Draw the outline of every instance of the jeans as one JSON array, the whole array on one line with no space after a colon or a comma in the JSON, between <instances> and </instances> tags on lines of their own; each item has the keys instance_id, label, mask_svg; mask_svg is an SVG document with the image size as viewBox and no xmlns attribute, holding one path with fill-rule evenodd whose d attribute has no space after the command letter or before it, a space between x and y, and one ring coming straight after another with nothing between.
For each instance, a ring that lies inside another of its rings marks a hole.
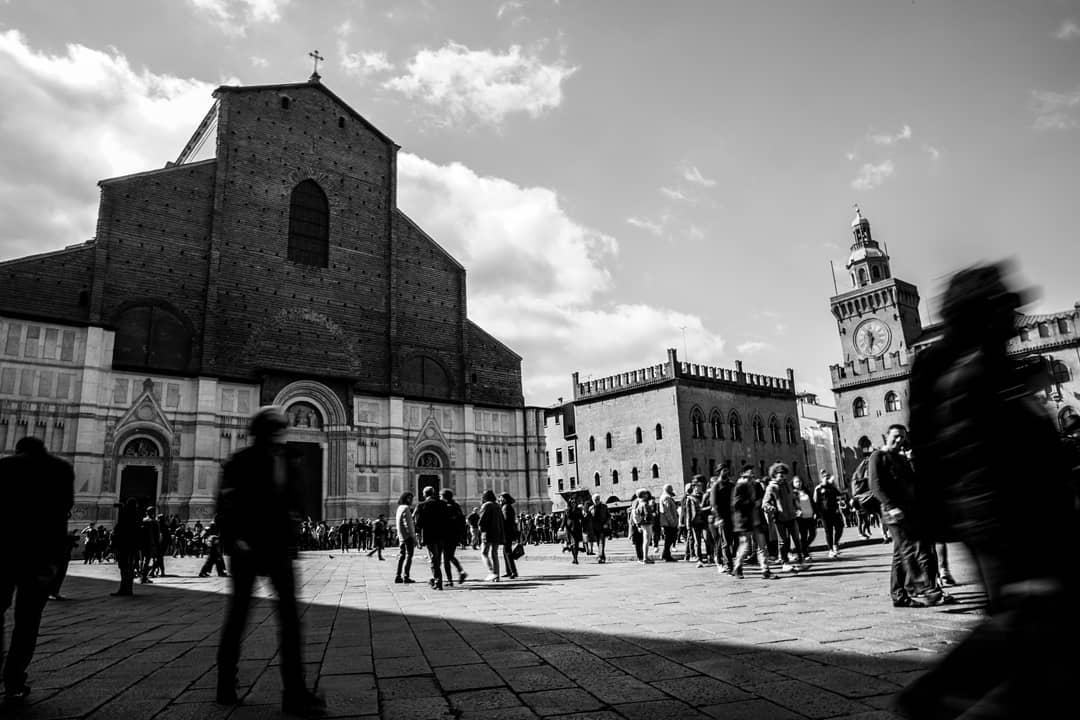
<instances>
[{"instance_id":1,"label":"jeans","mask_svg":"<svg viewBox=\"0 0 1080 720\"><path fill-rule=\"evenodd\" d=\"M738 533L739 537L739 543L735 561L735 570L740 571L750 553L751 543L756 543L758 562L763 572L768 572L767 537L763 528L758 527L752 530Z\"/></svg>"},{"instance_id":2,"label":"jeans","mask_svg":"<svg viewBox=\"0 0 1080 720\"><path fill-rule=\"evenodd\" d=\"M397 577L409 578L416 544L414 538L407 538L401 542L397 570Z\"/></svg>"},{"instance_id":3,"label":"jeans","mask_svg":"<svg viewBox=\"0 0 1080 720\"><path fill-rule=\"evenodd\" d=\"M915 538L903 521L889 523L893 544L893 554L890 587L890 595L895 602L911 595L921 595L933 589L934 563L932 556L932 545Z\"/></svg>"},{"instance_id":4,"label":"jeans","mask_svg":"<svg viewBox=\"0 0 1080 720\"><path fill-rule=\"evenodd\" d=\"M482 553L490 573L498 578L499 575L499 563L500 547L498 543L492 543L485 540L482 546Z\"/></svg>"},{"instance_id":5,"label":"jeans","mask_svg":"<svg viewBox=\"0 0 1080 720\"><path fill-rule=\"evenodd\" d=\"M452 542L446 542L443 547L443 560L445 571L445 576L448 581L452 578L452 569L455 568L460 576L464 574L461 564L456 558L456 543Z\"/></svg>"},{"instance_id":6,"label":"jeans","mask_svg":"<svg viewBox=\"0 0 1080 720\"><path fill-rule=\"evenodd\" d=\"M797 519L797 523L799 534L800 545L804 554L809 556L811 545L816 537L817 527L817 519L801 517Z\"/></svg>"},{"instance_id":7,"label":"jeans","mask_svg":"<svg viewBox=\"0 0 1080 720\"><path fill-rule=\"evenodd\" d=\"M799 533L797 521L793 519L787 521L777 520L775 524L780 542L780 554L781 562L787 564L790 560L791 553L794 553L796 560L801 562L804 552Z\"/></svg>"},{"instance_id":8,"label":"jeans","mask_svg":"<svg viewBox=\"0 0 1080 720\"><path fill-rule=\"evenodd\" d=\"M442 575L442 569L444 548L442 542L438 541L427 542L426 545L428 551L432 575L433 579L437 585L441 586L443 578Z\"/></svg>"},{"instance_id":9,"label":"jeans","mask_svg":"<svg viewBox=\"0 0 1080 720\"><path fill-rule=\"evenodd\" d=\"M722 566L731 569L733 566L736 547L738 541L737 534L731 531L729 525L725 524L713 524L714 544L715 562L718 567ZM728 519L724 522L730 522Z\"/></svg>"},{"instance_id":10,"label":"jeans","mask_svg":"<svg viewBox=\"0 0 1080 720\"><path fill-rule=\"evenodd\" d=\"M233 555L231 564L232 591L217 657L219 689L235 688L241 641L250 609L251 593L257 575L268 575L276 591L281 658L281 672L284 690L288 692L301 692L305 689L301 659L301 638L292 561L287 557L264 557L249 552Z\"/></svg>"},{"instance_id":11,"label":"jeans","mask_svg":"<svg viewBox=\"0 0 1080 720\"><path fill-rule=\"evenodd\" d=\"M845 526L842 514L838 513L826 513L823 517L823 521L827 545L832 550L838 550L841 537Z\"/></svg>"},{"instance_id":12,"label":"jeans","mask_svg":"<svg viewBox=\"0 0 1080 720\"><path fill-rule=\"evenodd\" d=\"M671 526L663 526L662 528L664 543L661 559L668 560L673 559L671 552L671 548L677 542L678 531L677 527Z\"/></svg>"}]
</instances>

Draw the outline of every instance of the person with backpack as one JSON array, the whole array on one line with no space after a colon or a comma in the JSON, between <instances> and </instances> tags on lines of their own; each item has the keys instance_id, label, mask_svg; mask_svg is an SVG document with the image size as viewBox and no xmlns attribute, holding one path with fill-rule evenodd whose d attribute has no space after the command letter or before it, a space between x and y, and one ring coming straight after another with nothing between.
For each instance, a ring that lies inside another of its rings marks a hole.
<instances>
[{"instance_id":1,"label":"person with backpack","mask_svg":"<svg viewBox=\"0 0 1080 720\"><path fill-rule=\"evenodd\" d=\"M871 490L868 475L870 454L867 454L852 473L851 481L852 491L852 505L858 516L858 531L864 539L870 540L871 521L876 519L882 530L882 542L891 542L891 536L886 523L882 520L880 503Z\"/></svg>"},{"instance_id":2,"label":"person with backpack","mask_svg":"<svg viewBox=\"0 0 1080 720\"><path fill-rule=\"evenodd\" d=\"M597 547L599 556L598 564L606 564L606 544L607 536L610 531L611 523L610 511L606 504L602 502L601 496L597 493L593 498L593 504L591 510L592 518L596 532Z\"/></svg>"}]
</instances>

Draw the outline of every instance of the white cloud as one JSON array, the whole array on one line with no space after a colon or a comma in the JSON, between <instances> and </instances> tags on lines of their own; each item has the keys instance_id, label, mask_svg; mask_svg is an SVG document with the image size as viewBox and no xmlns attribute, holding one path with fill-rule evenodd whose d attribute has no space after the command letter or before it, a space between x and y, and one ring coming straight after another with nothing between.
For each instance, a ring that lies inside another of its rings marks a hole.
<instances>
[{"instance_id":1,"label":"white cloud","mask_svg":"<svg viewBox=\"0 0 1080 720\"><path fill-rule=\"evenodd\" d=\"M395 66L389 60L386 53L374 51L364 52L349 52L343 41L338 43L341 57L340 64L343 70L348 74L365 78L372 75L393 70Z\"/></svg>"},{"instance_id":2,"label":"white cloud","mask_svg":"<svg viewBox=\"0 0 1080 720\"><path fill-rule=\"evenodd\" d=\"M851 187L856 190L871 190L879 186L887 179L893 175L895 171L895 167L892 160L886 160L876 165L868 163L862 165L857 176L851 183Z\"/></svg>"},{"instance_id":3,"label":"white cloud","mask_svg":"<svg viewBox=\"0 0 1080 720\"><path fill-rule=\"evenodd\" d=\"M1036 116L1034 127L1039 130L1065 130L1080 126L1080 87L1071 91L1065 92L1043 91L1033 91L1031 106Z\"/></svg>"},{"instance_id":4,"label":"white cloud","mask_svg":"<svg viewBox=\"0 0 1080 720\"><path fill-rule=\"evenodd\" d=\"M632 216L627 218L626 222L631 225L638 228L643 229L654 235L659 236L663 234L664 229L663 225L657 222Z\"/></svg>"},{"instance_id":5,"label":"white cloud","mask_svg":"<svg viewBox=\"0 0 1080 720\"><path fill-rule=\"evenodd\" d=\"M684 169L683 176L685 180L702 186L711 188L717 184L715 180L705 177L696 166L691 166Z\"/></svg>"},{"instance_id":6,"label":"white cloud","mask_svg":"<svg viewBox=\"0 0 1080 720\"><path fill-rule=\"evenodd\" d=\"M569 393L570 372L597 377L665 361L665 347L683 347L681 327L685 326L689 353L702 361L719 363L724 347L723 338L706 328L700 316L639 304L613 304L602 300L614 285L606 265L619 251L614 238L581 225L566 214L552 189L521 186L501 178L481 176L461 164L438 165L407 153L399 155L399 205L468 269L469 316L524 357L523 368L529 402L547 402Z\"/></svg>"},{"instance_id":7,"label":"white cloud","mask_svg":"<svg viewBox=\"0 0 1080 720\"><path fill-rule=\"evenodd\" d=\"M4 115L0 123L0 147L4 147L4 161L0 166L0 216L6 219L0 241L0 259L49 250L89 239L94 231L99 194L98 179L161 167L176 156L211 105L214 86L196 80L156 74L144 68L135 69L115 50L103 52L72 43L55 56L32 48L21 33L11 30L0 33L0 106L20 109Z\"/></svg>"},{"instance_id":8,"label":"white cloud","mask_svg":"<svg viewBox=\"0 0 1080 720\"><path fill-rule=\"evenodd\" d=\"M666 197L673 200L692 202L692 198L679 189L666 187L661 187L660 192Z\"/></svg>"},{"instance_id":9,"label":"white cloud","mask_svg":"<svg viewBox=\"0 0 1080 720\"><path fill-rule=\"evenodd\" d=\"M913 135L911 127L906 124L896 133L892 134L885 133L881 134L873 134L869 136L869 140L873 143L879 145L893 145L897 143L911 139Z\"/></svg>"},{"instance_id":10,"label":"white cloud","mask_svg":"<svg viewBox=\"0 0 1080 720\"><path fill-rule=\"evenodd\" d=\"M705 238L705 231L697 225L691 225L688 231L688 235L691 239L696 240L700 240Z\"/></svg>"},{"instance_id":11,"label":"white cloud","mask_svg":"<svg viewBox=\"0 0 1080 720\"><path fill-rule=\"evenodd\" d=\"M923 145L923 150L930 155L931 159L935 161L939 159L941 155L941 151L937 148L931 145Z\"/></svg>"},{"instance_id":12,"label":"white cloud","mask_svg":"<svg viewBox=\"0 0 1080 720\"><path fill-rule=\"evenodd\" d=\"M505 54L488 50L471 50L464 45L451 42L439 50L421 49L407 66L407 73L384 82L384 86L426 104L445 116L441 121L445 123L470 118L498 126L511 113L525 113L534 118L559 106L563 100L562 83L578 70L559 61L548 64L514 44Z\"/></svg>"},{"instance_id":13,"label":"white cloud","mask_svg":"<svg viewBox=\"0 0 1080 720\"><path fill-rule=\"evenodd\" d=\"M258 68L265 68L269 66L269 62L267 58L259 56L251 56L251 62L252 66Z\"/></svg>"},{"instance_id":14,"label":"white cloud","mask_svg":"<svg viewBox=\"0 0 1080 720\"><path fill-rule=\"evenodd\" d=\"M501 19L506 13L523 9L524 5L524 2L517 0L508 0L507 2L503 2L497 9L497 18Z\"/></svg>"},{"instance_id":15,"label":"white cloud","mask_svg":"<svg viewBox=\"0 0 1080 720\"><path fill-rule=\"evenodd\" d=\"M770 348L771 347L768 343L761 341L746 341L736 346L736 350L739 354L750 355L758 353Z\"/></svg>"},{"instance_id":16,"label":"white cloud","mask_svg":"<svg viewBox=\"0 0 1080 720\"><path fill-rule=\"evenodd\" d=\"M227 35L244 36L249 25L257 23L275 23L281 20L281 12L292 0L188 0L190 5Z\"/></svg>"},{"instance_id":17,"label":"white cloud","mask_svg":"<svg viewBox=\"0 0 1080 720\"><path fill-rule=\"evenodd\" d=\"M848 161L854 161L856 158L856 154L854 151L850 151L845 153L845 156Z\"/></svg>"},{"instance_id":18,"label":"white cloud","mask_svg":"<svg viewBox=\"0 0 1080 720\"><path fill-rule=\"evenodd\" d=\"M1055 37L1062 40L1080 37L1080 28L1075 21L1070 19L1065 21L1064 21L1058 30L1055 34Z\"/></svg>"}]
</instances>

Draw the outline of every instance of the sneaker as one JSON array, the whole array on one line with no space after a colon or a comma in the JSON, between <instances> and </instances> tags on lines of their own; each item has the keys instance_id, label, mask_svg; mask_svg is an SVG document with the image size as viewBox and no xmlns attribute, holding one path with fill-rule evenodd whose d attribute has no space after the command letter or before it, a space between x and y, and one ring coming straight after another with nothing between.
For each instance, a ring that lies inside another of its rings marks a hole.
<instances>
[{"instance_id":1,"label":"sneaker","mask_svg":"<svg viewBox=\"0 0 1080 720\"><path fill-rule=\"evenodd\" d=\"M811 554L808 553L803 557L804 563L810 563L814 560L813 559Z\"/></svg>"},{"instance_id":2,"label":"sneaker","mask_svg":"<svg viewBox=\"0 0 1080 720\"><path fill-rule=\"evenodd\" d=\"M459 585L463 584L468 576L466 572L462 572L459 574L458 583Z\"/></svg>"},{"instance_id":3,"label":"sneaker","mask_svg":"<svg viewBox=\"0 0 1080 720\"><path fill-rule=\"evenodd\" d=\"M305 717L320 717L324 715L326 710L326 703L319 695L309 690L305 689L298 692L287 692L283 693L282 709L284 713Z\"/></svg>"},{"instance_id":4,"label":"sneaker","mask_svg":"<svg viewBox=\"0 0 1080 720\"><path fill-rule=\"evenodd\" d=\"M789 563L785 563L781 565L781 570L785 572L792 572L796 570L794 566Z\"/></svg>"},{"instance_id":5,"label":"sneaker","mask_svg":"<svg viewBox=\"0 0 1080 720\"><path fill-rule=\"evenodd\" d=\"M837 558L838 554L836 550L829 550L828 553L828 558L833 559Z\"/></svg>"},{"instance_id":6,"label":"sneaker","mask_svg":"<svg viewBox=\"0 0 1080 720\"><path fill-rule=\"evenodd\" d=\"M414 584L416 581L408 577L405 577L402 581L406 584Z\"/></svg>"},{"instance_id":7,"label":"sneaker","mask_svg":"<svg viewBox=\"0 0 1080 720\"><path fill-rule=\"evenodd\" d=\"M766 570L762 572L762 579L772 579L774 576L772 572L768 570Z\"/></svg>"},{"instance_id":8,"label":"sneaker","mask_svg":"<svg viewBox=\"0 0 1080 720\"><path fill-rule=\"evenodd\" d=\"M396 576L394 582L399 584L404 582L403 578L400 576Z\"/></svg>"},{"instance_id":9,"label":"sneaker","mask_svg":"<svg viewBox=\"0 0 1080 720\"><path fill-rule=\"evenodd\" d=\"M953 586L957 585L957 582L949 572L941 573L940 579L942 584L946 586Z\"/></svg>"},{"instance_id":10,"label":"sneaker","mask_svg":"<svg viewBox=\"0 0 1080 720\"><path fill-rule=\"evenodd\" d=\"M740 579L744 579L744 575L742 567L736 567L733 573L735 578Z\"/></svg>"},{"instance_id":11,"label":"sneaker","mask_svg":"<svg viewBox=\"0 0 1080 720\"><path fill-rule=\"evenodd\" d=\"M210 576L209 573L205 572L200 572L197 577L203 578L207 578Z\"/></svg>"},{"instance_id":12,"label":"sneaker","mask_svg":"<svg viewBox=\"0 0 1080 720\"><path fill-rule=\"evenodd\" d=\"M946 605L952 605L957 604L958 601L956 597L950 594L946 593L941 593L941 604Z\"/></svg>"},{"instance_id":13,"label":"sneaker","mask_svg":"<svg viewBox=\"0 0 1080 720\"><path fill-rule=\"evenodd\" d=\"M488 582L495 582L499 580L498 576L493 574L490 574L485 577L485 581Z\"/></svg>"},{"instance_id":14,"label":"sneaker","mask_svg":"<svg viewBox=\"0 0 1080 720\"><path fill-rule=\"evenodd\" d=\"M910 598L906 596L903 596L898 598L893 599L892 604L893 608L906 608L912 606L912 602Z\"/></svg>"}]
</instances>

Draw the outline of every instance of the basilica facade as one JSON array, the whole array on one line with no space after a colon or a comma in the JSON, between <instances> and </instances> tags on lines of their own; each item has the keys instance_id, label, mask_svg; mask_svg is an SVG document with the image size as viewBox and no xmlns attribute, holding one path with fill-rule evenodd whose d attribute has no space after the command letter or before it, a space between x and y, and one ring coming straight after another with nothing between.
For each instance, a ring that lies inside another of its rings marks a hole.
<instances>
[{"instance_id":1,"label":"basilica facade","mask_svg":"<svg viewBox=\"0 0 1080 720\"><path fill-rule=\"evenodd\" d=\"M835 397L845 478L849 476L863 456L882 445L890 424L908 424L908 384L914 355L941 339L942 324L923 325L919 312L920 297L916 286L892 276L890 257L872 235L869 220L858 211L851 224L853 240L847 265L851 288L829 299L836 323L844 361L831 367L832 387ZM1073 308L1043 315L1016 315L1016 334L1009 342L1009 353L1016 357L1039 356L1046 367L1047 386L1037 395L1047 414L1059 428L1066 418L1080 411L1080 332L1080 301Z\"/></svg>"},{"instance_id":2,"label":"basilica facade","mask_svg":"<svg viewBox=\"0 0 1080 720\"><path fill-rule=\"evenodd\" d=\"M0 263L0 453L9 453L22 436L35 435L76 467L76 503L71 525L112 521L115 504L131 496L190 520L212 517L221 461L248 443L247 420L260 405L280 404L290 419L288 442L305 467L307 512L312 518L332 520L391 512L400 492L430 485L453 488L464 503L475 503L486 488L513 493L522 509L547 509L542 409L524 406L519 356L466 317L466 270L396 206L396 145L313 76L307 83L217 88L210 110L176 160L163 168L102 181L96 237L84 244Z\"/></svg>"}]
</instances>

